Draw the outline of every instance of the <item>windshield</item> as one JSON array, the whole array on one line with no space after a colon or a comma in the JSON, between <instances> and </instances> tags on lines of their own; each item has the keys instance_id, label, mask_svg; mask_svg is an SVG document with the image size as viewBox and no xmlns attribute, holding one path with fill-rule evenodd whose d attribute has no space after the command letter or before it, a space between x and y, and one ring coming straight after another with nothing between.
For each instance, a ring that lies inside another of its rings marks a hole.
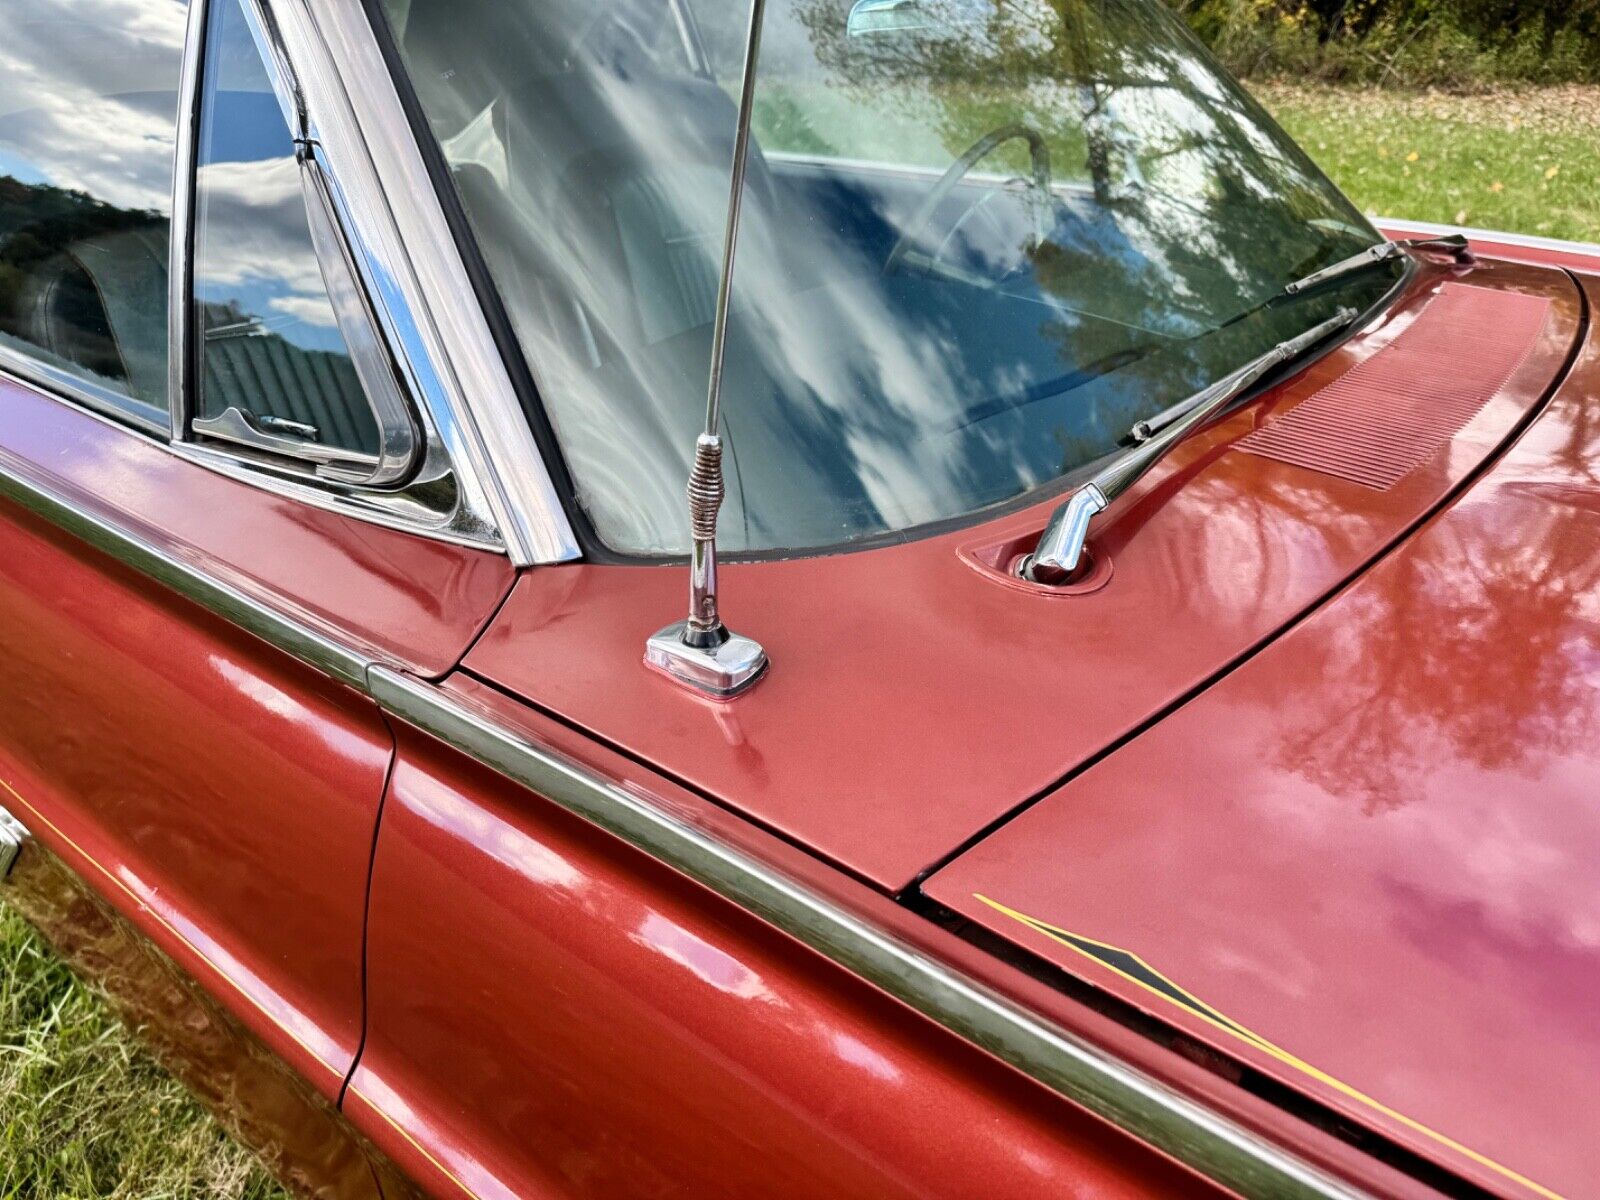
<instances>
[{"instance_id":1,"label":"windshield","mask_svg":"<svg viewBox=\"0 0 1600 1200\"><path fill-rule=\"evenodd\" d=\"M1377 302L1403 269L1396 263L1262 309L1289 282L1378 241L1372 228L1156 0L768 0L722 402L729 485L720 538L729 551L808 551L949 521L1050 488L1114 450L1126 430L1338 310ZM383 0L395 41L525 357L584 512L601 542L626 555L682 554L690 542L684 488L704 408L747 0Z\"/></svg>"}]
</instances>

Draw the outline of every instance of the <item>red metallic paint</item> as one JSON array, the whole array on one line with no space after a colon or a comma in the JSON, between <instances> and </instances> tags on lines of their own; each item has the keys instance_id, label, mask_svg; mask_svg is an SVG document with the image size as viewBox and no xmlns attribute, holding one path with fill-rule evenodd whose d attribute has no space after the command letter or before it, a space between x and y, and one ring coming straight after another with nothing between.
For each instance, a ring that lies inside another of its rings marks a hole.
<instances>
[{"instance_id":1,"label":"red metallic paint","mask_svg":"<svg viewBox=\"0 0 1600 1200\"><path fill-rule=\"evenodd\" d=\"M147 936L216 994L246 1026L329 1098L335 1097L353 1062L361 1031L361 945L368 866L393 739L374 704L8 503L0 515L0 801ZM0 463L312 624L420 669L447 668L498 601L511 573L504 560L379 529L296 504L185 462L140 436L1 379Z\"/></svg>"},{"instance_id":2,"label":"red metallic paint","mask_svg":"<svg viewBox=\"0 0 1600 1200\"><path fill-rule=\"evenodd\" d=\"M1425 995L1455 979L1446 1009L1477 1058L1439 1094L1464 1126L1505 1105L1500 1085L1466 1095L1521 1044L1549 1053L1526 1028L1486 1046L1482 1031L1536 1012L1517 979L1552 980L1556 1001L1600 981L1581 941L1575 875L1541 890L1529 864L1554 845L1570 870L1595 833L1560 792L1600 778L1583 738L1592 709L1572 698L1594 674L1591 562L1600 561L1595 362L1582 377L1481 485L1314 619L935 879L985 863L1053 922L1052 896L1141 899L1107 868L1114 850L1152 874L1181 872L1184 906L1152 888L1125 916L1166 923L1146 945L1102 929L1235 1019L1255 1022L1246 986L1277 967L1280 991L1300 967L1322 990L1274 1039L1366 1019L1373 1040L1340 1053L1403 1064L1406 1032L1432 1033L1431 1013L1395 1019L1385 997L1327 954L1291 956L1273 931L1338 946L1376 980L1415 970ZM1580 310L1569 280L1553 272L1486 263L1469 282L1549 296L1553 315L1534 358L1442 454L1385 493L1227 450L1252 427L1388 344L1449 272L1431 268L1402 307L1348 347L1192 442L1112 513L1094 546L1116 569L1096 592L1058 597L994 577L991 551L1038 531L1049 505L965 531L865 553L729 568L729 610L775 654L774 675L736 705L699 702L642 670L641 640L682 605L681 568L569 566L527 573L467 665L562 717L571 729L461 676L450 684L614 774L823 880L827 867L741 823L743 812L883 888L894 888L1278 632L1388 550L1506 439L1564 363ZM372 881L369 1036L346 1103L355 1123L438 1195L1207 1195L1196 1179L695 885L423 737L403 729ZM335 1095L360 1041L362 897L391 736L372 704L7 505L0 515L0 801L327 1098ZM0 460L340 640L429 677L447 673L512 583L505 560L357 523L217 476L131 434L0 379ZM890 925L1345 1176L1400 1196L1416 1185L842 877ZM1316 786L1266 753L1370 691L1418 751L1417 832L1357 809L1337 787L1403 779L1400 741L1331 755ZM1558 677L1548 697L1532 683L1506 757L1446 759L1440 747L1493 747L1489 689L1519 670ZM1172 803L1185 777L1146 755L1164 736L1210 774L1231 769L1243 797ZM1072 821L1074 879L1036 867L1041 842L1017 839L1042 814ZM1216 915L1249 929L1231 965L1173 929ZM1498 1186L1504 1184L1401 1121L1356 1103L1352 1114ZM729 813L593 743L587 730L716 797ZM1248 872L1233 849L1260 844L1262 808L1278 820L1267 869ZM1189 1034L1277 1070L1284 1062L1195 1021ZM1091 781L1136 761L1139 783L1105 804ZM1327 808L1320 842L1277 797ZM1293 869L1324 843L1341 849L1340 873ZM1469 905L1451 873L1511 885ZM1337 692L1318 676L1319 654L1349 657ZM1495 630L1521 638L1509 664L1494 660ZM1464 963L1493 974L1494 989L1460 986ZM1294 1083L1351 1108L1349 1094L1296 1076ZM1517 788L1511 815L1483 797ZM1495 1012L1466 1022L1472 994ZM1558 1025L1583 1009L1551 1002Z\"/></svg>"},{"instance_id":3,"label":"red metallic paint","mask_svg":"<svg viewBox=\"0 0 1600 1200\"><path fill-rule=\"evenodd\" d=\"M1557 272L1487 262L1464 277L1475 288L1524 290L1553 301L1543 336L1524 366L1446 448L1385 492L1228 449L1253 427L1387 346L1455 273L1437 264L1424 269L1408 297L1383 320L1297 378L1187 442L1105 516L1091 545L1116 564L1109 585L1079 596L1017 587L973 565L988 549L1040 530L1051 504L981 527L860 553L726 567L726 609L739 629L763 642L772 658L771 676L732 705L705 701L639 668L644 638L683 607L683 569L579 565L529 571L465 664L469 669L641 758L885 889L902 889L942 857L1279 631L1389 546L1464 479L1540 401L1570 355L1581 311L1571 278Z\"/></svg>"},{"instance_id":4,"label":"red metallic paint","mask_svg":"<svg viewBox=\"0 0 1600 1200\"><path fill-rule=\"evenodd\" d=\"M1594 880L1600 856L1600 433L1600 340L1592 339L1568 382L1529 430L1463 497L1313 616L1193 702L1007 825L925 885L946 906L1431 1156L1501 1194L1589 1196L1600 1190L1600 1147L1581 1127L1600 1107L1600 912ZM1128 950L1252 1037L1204 1019L1122 977L1023 917ZM1587 279L1591 303L1600 303L1600 279Z\"/></svg>"},{"instance_id":5,"label":"red metallic paint","mask_svg":"<svg viewBox=\"0 0 1600 1200\"><path fill-rule=\"evenodd\" d=\"M223 476L181 458L147 438L77 410L0 375L0 462L18 467L60 493L254 597L364 653L425 676L439 676L451 669L510 587L515 573L504 556L447 544L340 515Z\"/></svg>"},{"instance_id":6,"label":"red metallic paint","mask_svg":"<svg viewBox=\"0 0 1600 1200\"><path fill-rule=\"evenodd\" d=\"M1393 1200L1436 1196L1434 1192L1316 1126L1287 1117L1280 1107L1235 1085L1234 1076L1214 1071L1192 1045L1134 1030L1094 1008L1066 998L1054 983L1035 978L877 891L832 869L814 856L755 828L741 817L661 778L646 766L600 747L590 738L469 677L457 675L440 687L450 700L584 768L725 841L931 957L950 964L1024 1006L1048 1013L1059 1025L1332 1174ZM451 1152L441 1146L437 1120L407 1110L404 1097L391 1099L381 1111L360 1095L361 1076L347 1103L359 1123L428 1180L441 1178L426 1155L446 1158ZM527 1146L519 1131L491 1124L459 1137L486 1172L514 1177L526 1170ZM520 993L498 978L479 991L458 991L454 980L442 972L436 983L446 1002L480 1007ZM443 1060L445 1048L426 1050L406 1040L376 1051L389 1059L385 1072L407 1072L414 1062ZM512 792L506 801L531 819L547 806L536 796ZM461 764L455 786L469 797L480 772ZM404 986L406 1008L418 1009L423 969ZM1120 1154L1129 1143L1112 1132L1105 1143L1109 1153ZM475 1095L482 1083L462 1079L460 1095ZM476 1052L478 1068L500 1070L482 1050ZM506 979L523 978L520 962L505 965ZM582 840L608 846L610 839L587 831ZM556 814L558 827L584 829L563 814ZM801 995L803 972L797 972L790 983ZM637 855L618 849L619 861L637 861ZM402 752L408 754L413 738L402 736ZM979 1128L987 1118L977 1113L970 1120ZM1053 1107L1061 1102L1047 1096L1041 1103ZM581 1058L566 1069L582 1071ZM382 1046L383 1032L368 1047ZM714 912L726 907L709 901ZM435 752L441 762L454 758ZM492 791L506 785L492 780Z\"/></svg>"},{"instance_id":7,"label":"red metallic paint","mask_svg":"<svg viewBox=\"0 0 1600 1200\"><path fill-rule=\"evenodd\" d=\"M335 1096L360 1039L359 957L366 869L391 743L374 706L7 505L0 508L0 763L3 803L158 945L235 1007L241 1019L325 1093Z\"/></svg>"},{"instance_id":8,"label":"red metallic paint","mask_svg":"<svg viewBox=\"0 0 1600 1200\"><path fill-rule=\"evenodd\" d=\"M403 1200L412 1194L394 1167L361 1137L327 1100L250 1035L229 1012L58 860L36 843L27 846L0 891L0 900L15 906L76 972L92 981L105 993L120 1020L138 1033L149 1050L296 1196L326 1200Z\"/></svg>"},{"instance_id":9,"label":"red metallic paint","mask_svg":"<svg viewBox=\"0 0 1600 1200\"><path fill-rule=\"evenodd\" d=\"M1029 1082L741 911L570 815L405 729L386 807L372 896L369 992L371 1030L345 1108L357 1125L437 1196L512 1197L872 1197L1205 1196L1215 1191L1129 1138Z\"/></svg>"}]
</instances>

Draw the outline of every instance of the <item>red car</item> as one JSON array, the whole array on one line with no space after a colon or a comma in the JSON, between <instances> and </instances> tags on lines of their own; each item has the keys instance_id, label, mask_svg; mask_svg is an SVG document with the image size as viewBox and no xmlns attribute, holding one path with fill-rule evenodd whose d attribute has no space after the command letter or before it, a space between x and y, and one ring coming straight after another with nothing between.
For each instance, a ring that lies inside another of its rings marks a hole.
<instances>
[{"instance_id":1,"label":"red car","mask_svg":"<svg viewBox=\"0 0 1600 1200\"><path fill-rule=\"evenodd\" d=\"M6 896L111 993L175 1071L298 1193L371 1197L1568 1197L1600 1195L1600 884L1600 248L1435 229L1374 228L1153 0L0 0L0 832Z\"/></svg>"}]
</instances>

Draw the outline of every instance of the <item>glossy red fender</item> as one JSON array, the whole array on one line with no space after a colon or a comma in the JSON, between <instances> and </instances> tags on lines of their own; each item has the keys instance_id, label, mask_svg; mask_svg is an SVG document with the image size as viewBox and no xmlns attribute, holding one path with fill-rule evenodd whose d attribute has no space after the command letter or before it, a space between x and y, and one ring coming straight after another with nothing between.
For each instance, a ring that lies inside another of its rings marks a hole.
<instances>
[{"instance_id":1,"label":"glossy red fender","mask_svg":"<svg viewBox=\"0 0 1600 1200\"><path fill-rule=\"evenodd\" d=\"M145 437L0 375L0 466L19 471L88 512L97 514L175 557L362 654L432 677L451 670L510 588L515 573L504 556L435 541L321 509L265 488L237 482L182 458Z\"/></svg>"},{"instance_id":2,"label":"glossy red fender","mask_svg":"<svg viewBox=\"0 0 1600 1200\"><path fill-rule=\"evenodd\" d=\"M465 663L470 670L623 749L888 891L903 889L966 842L1264 642L1393 544L1497 449L1540 402L1568 363L1579 330L1580 302L1570 277L1557 271L1487 262L1459 274L1437 263L1423 269L1405 300L1334 354L1185 443L1099 521L1092 547L1115 568L1103 589L1073 594L1021 584L1002 569L1009 554L1039 532L1054 502L990 524L898 545L817 558L735 564L723 573L729 622L765 645L774 664L767 678L731 705L707 701L639 668L644 640L684 606L682 569L577 564L528 572ZM1410 473L1384 489L1236 450L1255 427L1404 342L1410 329L1441 320L1448 326L1420 367L1432 379L1475 388L1486 402ZM1453 351L1481 324L1499 325L1548 301L1523 355L1474 378ZM1451 295L1468 297L1467 318L1438 315Z\"/></svg>"},{"instance_id":3,"label":"glossy red fender","mask_svg":"<svg viewBox=\"0 0 1600 1200\"><path fill-rule=\"evenodd\" d=\"M386 807L373 887L369 967L370 1032L345 1110L377 1144L435 1194L492 1200L635 1196L871 1198L1212 1195L1214 1190L1127 1136L1023 1078L759 921L563 811L402 726L400 756Z\"/></svg>"},{"instance_id":4,"label":"glossy red fender","mask_svg":"<svg viewBox=\"0 0 1600 1200\"><path fill-rule=\"evenodd\" d=\"M245 1026L331 1100L353 1064L362 1031L361 949L368 864L393 740L373 702L12 503L3 502L0 516L0 801L139 930L213 992ZM128 430L1 378L0 469L25 483L4 488L13 497L36 488L342 643L429 673L452 664L508 587L512 570L502 557L426 541L328 513L216 475Z\"/></svg>"},{"instance_id":5,"label":"glossy red fender","mask_svg":"<svg viewBox=\"0 0 1600 1200\"><path fill-rule=\"evenodd\" d=\"M927 882L928 893L971 920L1435 1159L1501 1195L1580 1197L1600 1192L1600 1145L1583 1128L1600 1106L1600 889L1600 339L1592 336L1570 379L1517 444L1456 503L1314 615L1192 703L1028 811ZM1600 303L1600 275L1585 278L1592 305Z\"/></svg>"}]
</instances>

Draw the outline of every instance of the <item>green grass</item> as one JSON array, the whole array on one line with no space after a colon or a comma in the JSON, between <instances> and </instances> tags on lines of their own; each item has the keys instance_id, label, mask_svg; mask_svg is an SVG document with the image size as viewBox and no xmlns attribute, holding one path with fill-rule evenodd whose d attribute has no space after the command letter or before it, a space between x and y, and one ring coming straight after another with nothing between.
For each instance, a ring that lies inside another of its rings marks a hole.
<instances>
[{"instance_id":1,"label":"green grass","mask_svg":"<svg viewBox=\"0 0 1600 1200\"><path fill-rule=\"evenodd\" d=\"M1364 90L1318 90L1280 84L1255 84L1252 89L1289 132L1357 204L1371 214L1600 243L1600 87L1577 86L1461 96L1428 93L1408 95Z\"/></svg>"},{"instance_id":2,"label":"green grass","mask_svg":"<svg viewBox=\"0 0 1600 1200\"><path fill-rule=\"evenodd\" d=\"M1377 215L1600 243L1600 86L1575 85L1470 94L1416 93L1256 82L1249 87L1297 141L1362 210ZM942 169L957 148L1015 117L1017 98L1011 91L967 88L931 100L923 89L879 89L870 113L850 93L822 86L808 87L770 85L758 101L757 130L763 145L805 153L914 163ZM1074 121L1047 131L1058 182L1085 161L1083 139ZM1006 143L982 165L984 170L1026 171L1027 159L1021 142Z\"/></svg>"},{"instance_id":3,"label":"green grass","mask_svg":"<svg viewBox=\"0 0 1600 1200\"><path fill-rule=\"evenodd\" d=\"M0 903L0 1200L87 1200L92 1197L139 1200L267 1200L283 1195L242 1150L131 1040L95 993L74 978L14 911Z\"/></svg>"}]
</instances>

